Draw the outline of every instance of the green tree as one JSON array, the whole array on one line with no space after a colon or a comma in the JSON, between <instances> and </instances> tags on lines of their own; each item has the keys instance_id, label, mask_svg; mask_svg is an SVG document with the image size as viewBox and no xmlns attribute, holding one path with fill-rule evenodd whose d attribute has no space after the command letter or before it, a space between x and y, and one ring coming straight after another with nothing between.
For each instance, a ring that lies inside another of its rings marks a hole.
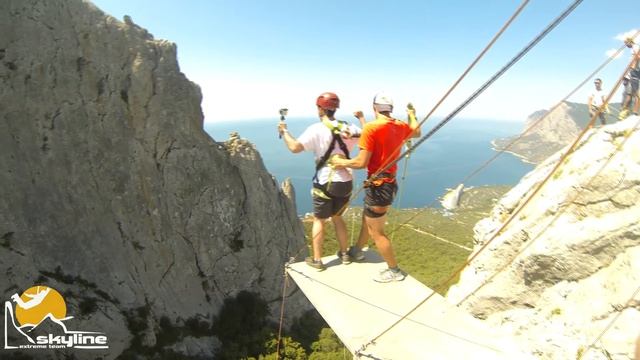
<instances>
[{"instance_id":1,"label":"green tree","mask_svg":"<svg viewBox=\"0 0 640 360\"><path fill-rule=\"evenodd\" d=\"M309 360L339 360L352 359L351 353L347 350L333 331L329 328L325 328L321 330L318 341L314 342L311 346L313 351L309 357Z\"/></svg>"},{"instance_id":2,"label":"green tree","mask_svg":"<svg viewBox=\"0 0 640 360\"><path fill-rule=\"evenodd\" d=\"M268 310L267 303L256 294L250 292L242 291L234 298L229 298L225 300L218 316L214 319L214 323L212 327L213 332L223 344L217 353L216 358L225 360L227 359L231 360L244 359L260 355L264 350L264 344L272 335L270 330L274 326L267 321Z\"/></svg>"},{"instance_id":3,"label":"green tree","mask_svg":"<svg viewBox=\"0 0 640 360\"><path fill-rule=\"evenodd\" d=\"M312 309L307 311L297 319L295 319L291 327L290 332L291 337L298 341L310 354L312 343L317 340L322 329L328 327L328 325L321 316L315 309Z\"/></svg>"},{"instance_id":4,"label":"green tree","mask_svg":"<svg viewBox=\"0 0 640 360\"><path fill-rule=\"evenodd\" d=\"M307 355L305 350L300 344L289 337L283 337L280 351L280 355L279 359L284 360L307 360ZM267 354L269 355L263 356L262 355L257 359L262 360L273 360L277 359L276 353L277 347L277 339L274 338L267 341L265 345L265 349Z\"/></svg>"}]
</instances>

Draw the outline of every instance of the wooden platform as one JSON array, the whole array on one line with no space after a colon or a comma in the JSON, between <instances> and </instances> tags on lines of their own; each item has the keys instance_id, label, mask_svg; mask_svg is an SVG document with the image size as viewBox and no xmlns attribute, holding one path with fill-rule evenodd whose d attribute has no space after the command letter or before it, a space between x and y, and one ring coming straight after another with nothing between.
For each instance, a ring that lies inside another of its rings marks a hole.
<instances>
[{"instance_id":1,"label":"wooden platform","mask_svg":"<svg viewBox=\"0 0 640 360\"><path fill-rule=\"evenodd\" d=\"M377 283L371 279L377 272L388 267L375 251L365 251L366 257L365 262L342 265L335 255L322 258L327 270L319 271L301 262L290 265L288 273L354 356L363 346L390 326L431 293L431 289L409 276L403 282ZM498 338L478 320L454 306L448 304L442 296L436 294L422 306L359 354L360 358L381 359L522 359L529 358L515 351L511 340Z\"/></svg>"}]
</instances>

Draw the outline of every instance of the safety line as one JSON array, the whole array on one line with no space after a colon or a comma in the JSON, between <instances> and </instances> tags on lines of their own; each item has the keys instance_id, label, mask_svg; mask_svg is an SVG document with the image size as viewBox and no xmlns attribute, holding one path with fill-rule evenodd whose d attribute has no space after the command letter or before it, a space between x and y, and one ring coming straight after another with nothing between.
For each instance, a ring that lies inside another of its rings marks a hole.
<instances>
[{"instance_id":1,"label":"safety line","mask_svg":"<svg viewBox=\"0 0 640 360\"><path fill-rule=\"evenodd\" d=\"M399 192L396 201L396 211L400 211L401 207L401 204L402 196L404 192L404 184L406 177L410 155L406 155L404 161L402 175L399 181ZM395 239L395 234L391 234L391 239L392 243ZM388 217L391 218L391 216Z\"/></svg>"},{"instance_id":2,"label":"safety line","mask_svg":"<svg viewBox=\"0 0 640 360\"><path fill-rule=\"evenodd\" d=\"M575 89L554 107L542 118L538 120L538 121L528 128L515 140L510 143L505 147L495 156L488 161L479 169L474 172L466 178L463 182L465 182L470 178L471 178L481 171L485 167L502 153L506 151L508 149L520 138L533 128L544 119L547 115L551 113L559 106L568 98L572 95L580 88L592 77L611 61L614 58L623 50L624 50L624 46L623 46L613 55L606 61L596 70L590 75ZM399 156L398 159L402 158L402 156L408 156L410 153L412 151L425 140L432 135L435 131L432 130L432 131L419 141L419 143L412 147L404 153ZM612 92L607 99L607 102L601 107L599 112L593 117L588 125L585 129L585 130L592 126L599 113L603 110L606 105L611 98L614 91L612 91ZM566 13L561 16L562 19L577 7L581 1L576 1L573 6L569 8L571 9L564 12ZM449 119L444 119L447 121L446 122L444 121L440 123L438 128L442 127L447 122L453 117L454 116L450 114ZM454 115L461 110L467 105L462 106L462 105L451 114L455 114ZM435 294L435 290L429 297L422 302L423 303L425 302L431 297ZM486 246L487 244L484 245L476 254L476 255L482 251ZM372 343L378 338L384 334L385 333L381 334L370 342L371 343ZM622 76L615 87L617 89L622 79ZM594 341L594 345L595 344L608 328L607 328L599 338ZM430 114L421 122L421 124L428 119L428 118ZM503 228L499 230L496 234L496 236L503 230L504 226L503 227ZM483 85L482 91L488 87L486 83L484 87ZM579 138L581 138L584 133L584 131L580 134ZM563 162L563 158L557 163L559 164ZM478 96L474 94L471 98L474 98ZM399 227L403 225L404 224L402 224L397 227L394 231L398 229ZM572 145L572 149L573 147L578 142L573 142L575 143ZM414 308L409 314L405 315L405 317L415 310ZM366 344L364 347L360 350L364 350L366 348ZM572 151L567 151L566 155L570 153ZM551 173L550 176L556 170L554 169ZM634 36L635 38L638 34L638 31ZM323 285L327 286L331 288L331 286L324 284ZM479 90L475 92L479 95L478 91L482 92ZM284 298L283 300L283 308L284 310ZM459 302L462 303L466 298ZM514 64L508 64L509 67ZM640 291L640 287L636 292ZM420 306L422 304L419 304L416 308ZM545 179L546 180L548 180L549 176ZM385 332L389 330L390 330L390 328L385 331ZM522 206L518 211L522 209ZM299 273L305 276L307 276L301 273ZM342 292L342 291L335 289L338 291ZM478 290L480 289L476 289L474 292ZM283 291L283 297L284 295L284 289ZM630 63L628 68L630 68ZM504 73L505 70L501 72ZM447 280L445 283L449 282ZM278 341L278 347L279 345L279 341ZM282 313L284 311L282 310L281 310ZM394 323L394 325L392 327L396 325ZM493 82L492 80L491 83ZM544 180L543 182L544 185ZM475 259L475 254L474 257Z\"/></svg>"},{"instance_id":3,"label":"safety line","mask_svg":"<svg viewBox=\"0 0 640 360\"><path fill-rule=\"evenodd\" d=\"M399 157L377 172L378 175L387 170L401 158L407 154L413 151L425 141L431 137L458 114L463 109L482 93L525 55L536 45L577 7L583 0L577 0L557 18L541 33L504 66L453 111L413 145L409 149L402 153ZM373 176L367 180L376 178Z\"/></svg>"},{"instance_id":4,"label":"safety line","mask_svg":"<svg viewBox=\"0 0 640 360\"><path fill-rule=\"evenodd\" d=\"M408 150L409 152L418 146L444 125L469 103L483 91L518 60L554 28L580 4L583 0L577 0L557 18L540 34L515 57L470 97L447 117L442 121L431 131ZM549 175L523 204L503 225L488 242L483 245L480 250L473 254L465 264L444 282L433 291L433 293L426 298L414 308L405 315L407 316L412 313L419 307L431 298L442 285L447 283L453 279L459 273L489 245L497 236L515 217L528 202L535 196L550 177L570 153L575 146L577 142L592 125L597 115L597 113L591 120L590 125L582 132L578 138L561 159ZM361 350L365 350L365 348L374 342L403 320L399 319L388 328L368 342L363 345ZM619 85L622 79L620 79L617 85ZM607 98L606 102L610 101Z\"/></svg>"},{"instance_id":5,"label":"safety line","mask_svg":"<svg viewBox=\"0 0 640 360\"><path fill-rule=\"evenodd\" d=\"M448 278L435 287L433 293L426 298L414 308L407 313L407 316L412 313L418 308L425 303L435 294L437 290L441 290L447 284L462 272L466 266L467 266L495 240L538 193L542 188L572 153L580 141L591 127L593 127L595 121L599 114L604 108L604 103L593 116L588 124L558 161L556 165L551 170L547 176L542 180L534 190L509 217L484 245L471 256L465 263ZM613 95L617 90L622 81L623 76L630 68L634 60L631 61L624 72L620 77L609 95L605 101L605 104L608 104ZM400 319L393 324L379 335L363 346L363 349L397 325L403 319Z\"/></svg>"},{"instance_id":6,"label":"safety line","mask_svg":"<svg viewBox=\"0 0 640 360\"><path fill-rule=\"evenodd\" d=\"M623 44L612 56L608 58L561 100L557 103L543 116L534 122L518 136L509 143L484 163L458 183L466 183L486 168L501 155L508 151L511 147L525 136L532 130L540 125L546 119L558 108L585 85L588 81L598 73L622 52L627 47ZM396 232L402 226L414 220L418 216L434 206L437 201L436 199L425 207L425 209L416 213L407 219L404 223L399 225L388 233L391 235ZM639 30L636 35L640 34Z\"/></svg>"},{"instance_id":7,"label":"safety line","mask_svg":"<svg viewBox=\"0 0 640 360\"><path fill-rule=\"evenodd\" d=\"M418 127L419 129L439 107L482 58L495 43L517 17L524 8L528 4L529 0L524 0L512 15L485 47L465 70L451 86L419 124ZM383 164L380 169L373 174L367 181L372 181L378 176L392 166L397 160L390 162L390 161L395 159L389 159ZM410 137L403 141L401 145L396 148L393 152L400 150L406 142L410 141ZM398 159L402 158L402 155L398 157Z\"/></svg>"},{"instance_id":8,"label":"safety line","mask_svg":"<svg viewBox=\"0 0 640 360\"><path fill-rule=\"evenodd\" d=\"M445 99L477 63L492 46L518 15L529 1L530 0L524 0L519 7L487 45L470 65L452 86L446 94L431 111L431 115ZM351 202L363 191L364 187L360 186L355 192L354 190L348 202L344 205L342 210L348 207ZM294 256L296 259L306 247L306 243L308 240L305 235L305 244ZM420 123L421 124L427 121L428 117L427 115ZM406 139L399 148L401 148L408 139ZM365 181L370 182L373 177L371 177ZM378 176L382 171L378 171ZM397 158L400 159L404 154ZM489 86L486 83L485 88ZM310 242L313 243L313 237ZM392 162L389 166L393 164Z\"/></svg>"},{"instance_id":9,"label":"safety line","mask_svg":"<svg viewBox=\"0 0 640 360\"><path fill-rule=\"evenodd\" d=\"M289 263L285 265L283 277L284 278L283 282L282 297L280 313L279 325L277 342L276 349L276 360L279 360L280 354L280 346L282 339L282 331L284 319L285 304L286 294L286 290L288 286L288 274L287 270Z\"/></svg>"},{"instance_id":10,"label":"safety line","mask_svg":"<svg viewBox=\"0 0 640 360\"><path fill-rule=\"evenodd\" d=\"M536 127L579 90L593 77L612 61L614 58L624 50L625 46L623 45L610 57L606 60L561 100L554 106L543 116L528 127L515 139L509 143L495 155L488 160L476 170L467 176L461 183L465 183L487 167L492 162L503 153L507 151L518 141Z\"/></svg>"},{"instance_id":11,"label":"safety line","mask_svg":"<svg viewBox=\"0 0 640 360\"><path fill-rule=\"evenodd\" d=\"M434 234L415 227L409 224L404 224L400 226L403 226L408 227L414 231L425 235L430 236L445 243L452 245L465 250L468 251L473 251L473 249L446 239L445 239Z\"/></svg>"}]
</instances>

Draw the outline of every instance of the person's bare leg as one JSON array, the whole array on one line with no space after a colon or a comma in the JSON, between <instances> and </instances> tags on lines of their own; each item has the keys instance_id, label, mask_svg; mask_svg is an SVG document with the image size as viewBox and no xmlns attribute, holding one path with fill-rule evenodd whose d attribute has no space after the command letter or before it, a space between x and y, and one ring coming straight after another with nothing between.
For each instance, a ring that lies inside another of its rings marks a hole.
<instances>
[{"instance_id":1,"label":"person's bare leg","mask_svg":"<svg viewBox=\"0 0 640 360\"><path fill-rule=\"evenodd\" d=\"M341 253L347 252L348 243L347 238L347 230L346 225L342 216L336 215L332 217L332 221L334 225L336 233L336 237L339 244Z\"/></svg>"},{"instance_id":2,"label":"person's bare leg","mask_svg":"<svg viewBox=\"0 0 640 360\"><path fill-rule=\"evenodd\" d=\"M362 220L360 231L356 245L357 249L362 249L368 245L369 238L370 238L366 222L364 214L363 214L362 218L361 222Z\"/></svg>"},{"instance_id":3,"label":"person's bare leg","mask_svg":"<svg viewBox=\"0 0 640 360\"><path fill-rule=\"evenodd\" d=\"M379 252L387 264L389 268L396 268L398 264L397 263L391 242L384 232L384 228L386 221L386 214L379 217L373 217L365 216L368 229L370 235L373 239ZM375 207L371 209L376 213L386 212L386 207Z\"/></svg>"},{"instance_id":4,"label":"person's bare leg","mask_svg":"<svg viewBox=\"0 0 640 360\"><path fill-rule=\"evenodd\" d=\"M322 247L324 239L324 231L325 219L319 219L314 217L312 228L312 240L313 260L320 260L322 256Z\"/></svg>"}]
</instances>

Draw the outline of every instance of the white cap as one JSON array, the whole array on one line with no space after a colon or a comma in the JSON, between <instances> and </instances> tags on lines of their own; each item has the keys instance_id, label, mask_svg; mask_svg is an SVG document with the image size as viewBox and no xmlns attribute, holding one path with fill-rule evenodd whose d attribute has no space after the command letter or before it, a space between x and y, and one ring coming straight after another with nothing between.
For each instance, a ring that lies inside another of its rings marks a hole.
<instances>
[{"instance_id":1,"label":"white cap","mask_svg":"<svg viewBox=\"0 0 640 360\"><path fill-rule=\"evenodd\" d=\"M393 111L393 101L391 97L385 93L381 92L376 95L373 100L374 106L378 112L383 112L387 111L389 112Z\"/></svg>"},{"instance_id":2,"label":"white cap","mask_svg":"<svg viewBox=\"0 0 640 360\"><path fill-rule=\"evenodd\" d=\"M393 101L391 97L382 91L381 93L379 93L374 97L373 102L374 104L383 105L389 105L393 106Z\"/></svg>"}]
</instances>

